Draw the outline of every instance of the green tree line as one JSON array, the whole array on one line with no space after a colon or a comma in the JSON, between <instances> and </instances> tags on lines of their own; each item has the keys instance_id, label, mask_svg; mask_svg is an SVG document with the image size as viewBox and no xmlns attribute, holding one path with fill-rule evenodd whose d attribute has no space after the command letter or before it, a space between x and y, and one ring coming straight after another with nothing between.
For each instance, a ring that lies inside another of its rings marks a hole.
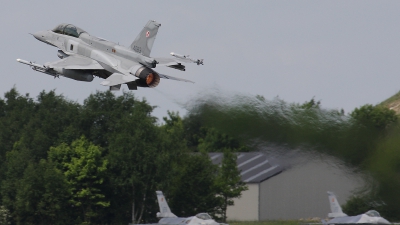
<instances>
[{"instance_id":1,"label":"green tree line","mask_svg":"<svg viewBox=\"0 0 400 225\"><path fill-rule=\"evenodd\" d=\"M19 94L14 87L0 99L0 224L116 224L156 222L155 216L158 211L155 190L163 190L174 213L180 216L191 216L199 212L208 212L221 221L226 221L226 209L246 187L240 180L235 163L235 152L259 150L263 146L283 146L280 151L293 148L333 155L350 165L368 174L373 178L368 192L361 193L350 200L343 209L350 215L362 213L367 209L377 209L385 217L392 220L400 220L400 180L399 121L394 112L381 106L365 105L355 109L346 115L343 110L328 110L321 107L321 102L313 99L303 104L288 103L278 98L270 101L261 96L235 96L231 98L216 96L191 102L200 102L188 108L188 114L183 118L173 112L168 112L168 116L159 121L152 114L154 107L145 100L139 100L129 92L117 97L110 92L97 92L91 95L81 104L69 100L53 91L40 93L36 98ZM206 152L224 152L224 159L221 166L213 166Z\"/></svg>"},{"instance_id":2,"label":"green tree line","mask_svg":"<svg viewBox=\"0 0 400 225\"><path fill-rule=\"evenodd\" d=\"M204 125L196 116L181 118L178 113L168 112L168 116L159 121L152 114L155 107L150 105L145 99L139 100L131 93L124 93L118 97L107 91L92 94L81 104L69 100L53 91L40 93L36 98L21 94L13 87L0 101L0 206L1 211L0 224L117 224L155 222L158 209L155 190L163 190L174 213L181 216L191 216L199 212L208 212L222 221L226 221L226 207L233 204L232 199L239 196L246 187L240 180L234 152L249 150L244 145L234 138ZM206 153L211 151L224 152L224 160L221 166L213 165Z\"/></svg>"}]
</instances>

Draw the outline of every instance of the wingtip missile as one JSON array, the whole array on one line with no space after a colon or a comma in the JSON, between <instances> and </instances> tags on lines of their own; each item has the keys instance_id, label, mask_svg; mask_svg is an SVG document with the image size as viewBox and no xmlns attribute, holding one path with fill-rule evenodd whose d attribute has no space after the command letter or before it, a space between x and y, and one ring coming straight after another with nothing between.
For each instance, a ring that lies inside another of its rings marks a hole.
<instances>
[{"instance_id":1,"label":"wingtip missile","mask_svg":"<svg viewBox=\"0 0 400 225\"><path fill-rule=\"evenodd\" d=\"M21 59L17 59L17 62L31 66L43 67L41 66L43 65L40 65L33 63L32 62Z\"/></svg>"},{"instance_id":2,"label":"wingtip missile","mask_svg":"<svg viewBox=\"0 0 400 225\"><path fill-rule=\"evenodd\" d=\"M34 62L29 61L21 59L17 59L17 62L28 65L29 66L34 70L36 71L50 75L54 77L58 77L58 74L54 71L48 69L45 65L41 65Z\"/></svg>"},{"instance_id":3,"label":"wingtip missile","mask_svg":"<svg viewBox=\"0 0 400 225\"><path fill-rule=\"evenodd\" d=\"M188 59L189 55L187 56L172 52L170 54L175 57L177 58L184 59Z\"/></svg>"},{"instance_id":4,"label":"wingtip missile","mask_svg":"<svg viewBox=\"0 0 400 225\"><path fill-rule=\"evenodd\" d=\"M195 60L189 57L189 55L182 55L177 53L171 52L170 54L175 57L182 60L190 62L195 63L198 65L204 65L203 61L205 60L203 59L199 59Z\"/></svg>"}]
</instances>

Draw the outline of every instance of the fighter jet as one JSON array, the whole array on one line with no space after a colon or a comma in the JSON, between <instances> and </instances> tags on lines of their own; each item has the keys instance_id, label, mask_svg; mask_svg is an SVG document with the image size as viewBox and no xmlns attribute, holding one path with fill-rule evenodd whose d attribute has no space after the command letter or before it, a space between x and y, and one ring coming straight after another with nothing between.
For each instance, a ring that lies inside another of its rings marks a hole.
<instances>
[{"instance_id":1,"label":"fighter jet","mask_svg":"<svg viewBox=\"0 0 400 225\"><path fill-rule=\"evenodd\" d=\"M56 77L62 76L79 81L91 82L95 76L106 79L100 83L105 86L109 86L111 90L119 90L122 84L126 84L130 90L137 90L137 87L142 87L155 88L160 82L160 78L168 79L187 82L194 82L184 79L174 77L156 72L153 68L157 66L165 66L183 71L185 71L185 67L182 63L192 62L198 65L203 64L203 60L195 60L177 57L173 58L154 58L149 55L151 51L159 28L162 25L151 19L145 26L130 46L126 47L120 45L92 35L80 28L71 24L61 24L51 30L46 31L42 31L32 34L36 39L59 49L57 55L62 60L46 63L42 65L27 60L17 59L18 62L28 65L34 70L40 72Z\"/></svg>"},{"instance_id":2,"label":"fighter jet","mask_svg":"<svg viewBox=\"0 0 400 225\"><path fill-rule=\"evenodd\" d=\"M327 191L330 204L330 207L332 212L328 214L328 218L333 218L327 221L322 221L323 224L390 224L390 222L383 218L382 218L378 212L374 210L370 210L364 214L362 214L355 216L348 216L347 214L343 213L342 209L339 204L334 193Z\"/></svg>"},{"instance_id":3,"label":"fighter jet","mask_svg":"<svg viewBox=\"0 0 400 225\"><path fill-rule=\"evenodd\" d=\"M156 191L158 201L160 210L160 212L156 214L158 218L161 218L159 222L159 224L164 224L185 225L220 225L220 223L218 223L214 220L213 220L209 214L205 213L200 213L195 216L185 218L181 217L177 217L176 215L172 213L162 192L163 191Z\"/></svg>"}]
</instances>

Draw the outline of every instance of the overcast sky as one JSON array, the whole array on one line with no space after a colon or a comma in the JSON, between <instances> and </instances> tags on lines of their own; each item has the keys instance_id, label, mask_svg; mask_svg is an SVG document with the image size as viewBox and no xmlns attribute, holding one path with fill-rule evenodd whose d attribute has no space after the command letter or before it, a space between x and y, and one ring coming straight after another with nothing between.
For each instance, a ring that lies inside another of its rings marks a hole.
<instances>
[{"instance_id":1,"label":"overcast sky","mask_svg":"<svg viewBox=\"0 0 400 225\"><path fill-rule=\"evenodd\" d=\"M72 23L92 34L128 47L149 19L155 20L161 24L151 55L155 57L169 57L171 51L182 54L189 54L195 58L204 58L204 66L188 65L186 72L165 68L155 68L159 72L187 79L193 80L196 84L164 80L154 89L142 88L134 92L140 99L145 97L151 105L156 105L155 115L159 117L166 115L167 110L178 111L183 115L186 111L179 105L202 93L218 90L224 93L241 93L251 95L263 95L267 100L278 96L285 101L302 103L314 97L326 108L343 109L348 112L364 104L377 104L400 90L400 1L243 1L202 0L198 1L115 1L9 1L5 0L0 10L1 42L0 65L3 70L0 89L2 95L15 85L20 93L28 93L35 98L41 90L54 90L72 100L82 102L91 93L108 88L98 84L103 80L96 78L90 83L81 82L62 77L58 79L33 71L29 67L16 62L17 58L43 63L58 60L56 48L40 42L27 33L51 29L60 23Z\"/></svg>"}]
</instances>

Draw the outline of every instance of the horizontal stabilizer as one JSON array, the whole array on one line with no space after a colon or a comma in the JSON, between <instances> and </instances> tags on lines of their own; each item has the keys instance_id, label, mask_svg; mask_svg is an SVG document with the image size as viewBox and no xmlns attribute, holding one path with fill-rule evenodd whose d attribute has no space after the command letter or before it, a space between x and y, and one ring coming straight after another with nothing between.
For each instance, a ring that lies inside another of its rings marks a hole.
<instances>
[{"instance_id":1,"label":"horizontal stabilizer","mask_svg":"<svg viewBox=\"0 0 400 225\"><path fill-rule=\"evenodd\" d=\"M176 64L178 65L168 65L167 67L173 68L178 70L185 71L185 66L181 64Z\"/></svg>"},{"instance_id":2,"label":"horizontal stabilizer","mask_svg":"<svg viewBox=\"0 0 400 225\"><path fill-rule=\"evenodd\" d=\"M158 74L160 77L161 78L173 80L186 82L195 83L192 81L180 78L178 78L168 75L158 73Z\"/></svg>"},{"instance_id":3,"label":"horizontal stabilizer","mask_svg":"<svg viewBox=\"0 0 400 225\"><path fill-rule=\"evenodd\" d=\"M113 74L108 77L108 78L101 82L101 85L106 86L113 86L121 84L130 82L136 80L136 79L134 76L121 74L119 73L113 73Z\"/></svg>"}]
</instances>

